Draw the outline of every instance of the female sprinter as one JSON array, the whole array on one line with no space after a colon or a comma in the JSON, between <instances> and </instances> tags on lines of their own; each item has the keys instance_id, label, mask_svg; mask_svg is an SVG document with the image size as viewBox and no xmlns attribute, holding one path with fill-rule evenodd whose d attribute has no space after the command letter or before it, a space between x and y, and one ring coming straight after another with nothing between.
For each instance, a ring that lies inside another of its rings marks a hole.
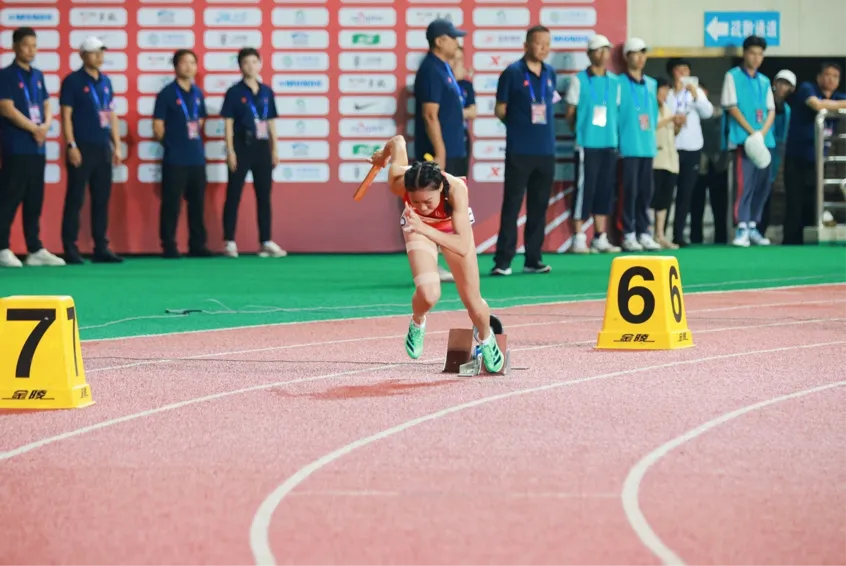
<instances>
[{"instance_id":1,"label":"female sprinter","mask_svg":"<svg viewBox=\"0 0 846 566\"><path fill-rule=\"evenodd\" d=\"M413 360L419 358L423 351L426 316L440 298L440 278L438 272L438 245L441 249L454 277L457 290L471 320L478 331L476 338L480 344L485 367L490 373L501 371L505 360L490 327L490 309L481 296L479 272L469 206L468 188L463 181L442 171L435 161L417 162L409 167L405 139L399 135L389 140L383 149L375 152L368 162L385 168L390 160L388 183L391 191L404 199L405 207L401 220L409 261L416 289L412 299L413 314L406 340L406 351Z\"/></svg>"}]
</instances>

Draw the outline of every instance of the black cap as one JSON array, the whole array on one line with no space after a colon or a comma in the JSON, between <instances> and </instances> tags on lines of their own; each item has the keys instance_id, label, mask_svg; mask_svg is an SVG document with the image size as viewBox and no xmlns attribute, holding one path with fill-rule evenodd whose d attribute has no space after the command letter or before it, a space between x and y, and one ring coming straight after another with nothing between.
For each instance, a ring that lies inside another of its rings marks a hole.
<instances>
[{"instance_id":1,"label":"black cap","mask_svg":"<svg viewBox=\"0 0 846 566\"><path fill-rule=\"evenodd\" d=\"M462 37L466 36L466 31L456 29L452 22L445 19L436 19L429 24L427 28L426 35L427 41L431 41L441 36L446 35L452 38Z\"/></svg>"}]
</instances>

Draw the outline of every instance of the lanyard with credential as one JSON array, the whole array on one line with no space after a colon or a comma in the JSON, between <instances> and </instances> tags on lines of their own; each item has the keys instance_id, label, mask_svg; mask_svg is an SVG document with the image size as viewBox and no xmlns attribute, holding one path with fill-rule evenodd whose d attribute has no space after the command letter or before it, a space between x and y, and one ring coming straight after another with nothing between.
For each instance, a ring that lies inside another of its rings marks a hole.
<instances>
[{"instance_id":1,"label":"lanyard with credential","mask_svg":"<svg viewBox=\"0 0 846 566\"><path fill-rule=\"evenodd\" d=\"M766 90L762 86L759 80L757 74L754 78L747 73L745 73L750 83L750 90L754 90L757 95L759 101L760 107L755 107L763 110L766 108ZM754 82L754 88L752 87Z\"/></svg>"},{"instance_id":2,"label":"lanyard with credential","mask_svg":"<svg viewBox=\"0 0 846 566\"><path fill-rule=\"evenodd\" d=\"M176 92L181 104L179 105L181 106L187 122L193 121L195 122L199 120L199 96L196 96L197 90L195 86L192 85L191 94L194 98L193 115L193 119L189 117L189 116L185 100L182 95L181 88L177 85L175 85Z\"/></svg>"},{"instance_id":3,"label":"lanyard with credential","mask_svg":"<svg viewBox=\"0 0 846 566\"><path fill-rule=\"evenodd\" d=\"M541 97L541 103L546 103L546 90L545 69L542 69L540 77ZM528 71L525 71L525 79L528 85L529 90L532 101L533 104L537 102Z\"/></svg>"},{"instance_id":4,"label":"lanyard with credential","mask_svg":"<svg viewBox=\"0 0 846 566\"><path fill-rule=\"evenodd\" d=\"M30 84L28 86L19 70L18 75L20 82L23 87L24 94L28 109L34 105L32 101L34 98L40 109L40 102L38 98L38 91L35 73L33 72L30 80ZM32 89L32 96L30 95L29 88L30 86Z\"/></svg>"},{"instance_id":5,"label":"lanyard with credential","mask_svg":"<svg viewBox=\"0 0 846 566\"><path fill-rule=\"evenodd\" d=\"M247 91L249 105L252 112L255 120L259 120L257 108L254 102L254 95L249 87L245 87ZM266 99L263 108L262 120L267 120L268 110L269 104ZM259 90L258 94L261 95L261 86L259 86Z\"/></svg>"},{"instance_id":6,"label":"lanyard with credential","mask_svg":"<svg viewBox=\"0 0 846 566\"><path fill-rule=\"evenodd\" d=\"M630 85L632 93L633 102L636 110L640 111L641 109L635 87L635 82L629 78ZM648 86L644 85L644 90L646 91L644 97L644 111L648 111L650 106L649 103L649 99Z\"/></svg>"},{"instance_id":7,"label":"lanyard with credential","mask_svg":"<svg viewBox=\"0 0 846 566\"><path fill-rule=\"evenodd\" d=\"M457 81L449 63L444 63L449 77L458 95L461 102L463 108L465 103L465 99L462 92L461 88Z\"/></svg>"},{"instance_id":8,"label":"lanyard with credential","mask_svg":"<svg viewBox=\"0 0 846 566\"><path fill-rule=\"evenodd\" d=\"M607 105L607 102L610 97L610 86L611 82L607 74L604 77L606 83L606 87L605 98L602 103L602 107L603 106ZM597 102L595 93L592 87L592 78L589 74L587 83L591 98L595 102Z\"/></svg>"},{"instance_id":9,"label":"lanyard with credential","mask_svg":"<svg viewBox=\"0 0 846 566\"><path fill-rule=\"evenodd\" d=\"M91 95L94 101L95 105L98 110L109 110L109 96L107 92L104 92L104 102L102 107L94 83L89 80L88 82L89 84Z\"/></svg>"}]
</instances>

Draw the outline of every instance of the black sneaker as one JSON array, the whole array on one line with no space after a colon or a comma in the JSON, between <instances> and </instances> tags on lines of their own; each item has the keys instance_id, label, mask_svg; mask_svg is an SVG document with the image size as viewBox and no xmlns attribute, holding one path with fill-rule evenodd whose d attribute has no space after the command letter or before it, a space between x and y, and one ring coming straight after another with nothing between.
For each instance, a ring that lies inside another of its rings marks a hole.
<instances>
[{"instance_id":1,"label":"black sneaker","mask_svg":"<svg viewBox=\"0 0 846 566\"><path fill-rule=\"evenodd\" d=\"M92 261L95 263L122 263L123 259L112 251L108 249L107 250L95 252L92 257Z\"/></svg>"},{"instance_id":2,"label":"black sneaker","mask_svg":"<svg viewBox=\"0 0 846 566\"><path fill-rule=\"evenodd\" d=\"M551 271L551 267L542 263L539 263L531 265L528 264L524 266L523 271L525 273L547 273Z\"/></svg>"}]
</instances>

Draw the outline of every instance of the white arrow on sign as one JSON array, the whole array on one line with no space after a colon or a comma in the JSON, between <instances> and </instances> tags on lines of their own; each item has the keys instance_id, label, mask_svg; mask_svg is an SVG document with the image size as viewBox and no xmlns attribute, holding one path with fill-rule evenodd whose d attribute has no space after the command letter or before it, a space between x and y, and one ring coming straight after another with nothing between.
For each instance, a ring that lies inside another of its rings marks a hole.
<instances>
[{"instance_id":1,"label":"white arrow on sign","mask_svg":"<svg viewBox=\"0 0 846 566\"><path fill-rule=\"evenodd\" d=\"M708 23L706 29L707 33L711 36L713 40L716 40L723 36L727 36L729 32L729 22L720 22L716 16Z\"/></svg>"}]
</instances>

